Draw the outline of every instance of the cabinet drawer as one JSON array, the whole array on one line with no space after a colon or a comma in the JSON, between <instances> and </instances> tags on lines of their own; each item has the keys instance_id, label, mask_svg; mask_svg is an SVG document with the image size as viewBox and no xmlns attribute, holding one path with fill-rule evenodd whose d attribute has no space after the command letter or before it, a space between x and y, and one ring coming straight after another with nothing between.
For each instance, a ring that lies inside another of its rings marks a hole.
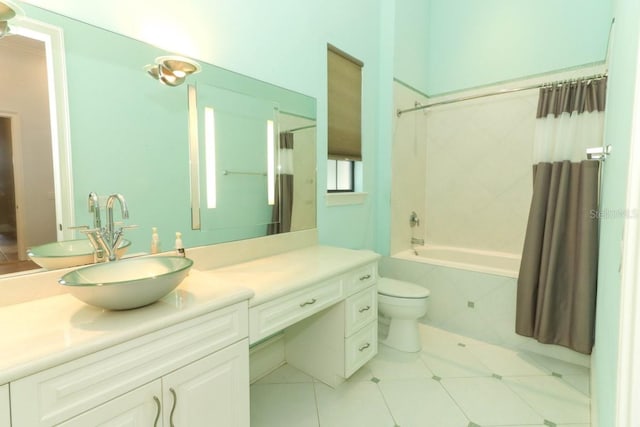
<instances>
[{"instance_id":1,"label":"cabinet drawer","mask_svg":"<svg viewBox=\"0 0 640 427\"><path fill-rule=\"evenodd\" d=\"M60 427L115 426L148 426L157 425L155 422L160 419L162 408L161 400L162 396L161 380L158 380L142 386L68 420L58 425Z\"/></svg>"},{"instance_id":2,"label":"cabinet drawer","mask_svg":"<svg viewBox=\"0 0 640 427\"><path fill-rule=\"evenodd\" d=\"M370 287L358 293L347 298L345 305L345 337L348 337L360 329L373 320L377 319L377 290L375 286Z\"/></svg>"},{"instance_id":3,"label":"cabinet drawer","mask_svg":"<svg viewBox=\"0 0 640 427\"><path fill-rule=\"evenodd\" d=\"M356 371L377 354L378 343L377 336L377 322L374 321L364 328L350 337L345 339L345 378L348 378Z\"/></svg>"},{"instance_id":4,"label":"cabinet drawer","mask_svg":"<svg viewBox=\"0 0 640 427\"><path fill-rule=\"evenodd\" d=\"M342 279L339 277L295 292L249 309L249 323L250 327L249 336L251 344L278 332L291 325L326 308L342 299Z\"/></svg>"},{"instance_id":5,"label":"cabinet drawer","mask_svg":"<svg viewBox=\"0 0 640 427\"><path fill-rule=\"evenodd\" d=\"M7 384L0 386L0 427L11 427L10 418L9 393L9 388Z\"/></svg>"},{"instance_id":6,"label":"cabinet drawer","mask_svg":"<svg viewBox=\"0 0 640 427\"><path fill-rule=\"evenodd\" d=\"M21 379L11 383L11 410L13 425L22 426L39 426L56 424L131 390L246 337L248 330L247 302L245 301L146 335Z\"/></svg>"},{"instance_id":7,"label":"cabinet drawer","mask_svg":"<svg viewBox=\"0 0 640 427\"><path fill-rule=\"evenodd\" d=\"M346 276L345 284L346 296L352 295L374 284L377 280L377 263L372 263L354 270Z\"/></svg>"}]
</instances>

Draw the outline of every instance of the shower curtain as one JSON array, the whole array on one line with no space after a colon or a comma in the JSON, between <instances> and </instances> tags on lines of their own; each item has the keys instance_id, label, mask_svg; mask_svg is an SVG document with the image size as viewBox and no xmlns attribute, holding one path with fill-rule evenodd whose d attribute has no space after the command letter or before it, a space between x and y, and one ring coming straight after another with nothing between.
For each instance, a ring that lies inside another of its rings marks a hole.
<instances>
[{"instance_id":1,"label":"shower curtain","mask_svg":"<svg viewBox=\"0 0 640 427\"><path fill-rule=\"evenodd\" d=\"M598 245L598 195L600 162L593 160L584 160L586 148L602 146L606 84L606 78L600 78L559 83L540 89L534 144L533 192L518 281L516 313L516 332L521 335L532 337L543 343L558 344L590 355L594 337Z\"/></svg>"},{"instance_id":2,"label":"shower curtain","mask_svg":"<svg viewBox=\"0 0 640 427\"><path fill-rule=\"evenodd\" d=\"M275 201L272 212L272 221L268 227L268 235L275 234L291 231L291 226L293 202L293 158L294 134L290 132L281 132L279 136L278 166L277 170L275 196Z\"/></svg>"}]
</instances>

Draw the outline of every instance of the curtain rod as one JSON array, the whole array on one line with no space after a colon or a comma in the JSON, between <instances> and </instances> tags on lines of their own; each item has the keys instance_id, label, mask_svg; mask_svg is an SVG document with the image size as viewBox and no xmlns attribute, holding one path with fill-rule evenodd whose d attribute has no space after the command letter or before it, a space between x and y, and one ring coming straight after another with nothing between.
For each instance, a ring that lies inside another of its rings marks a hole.
<instances>
[{"instance_id":1,"label":"curtain rod","mask_svg":"<svg viewBox=\"0 0 640 427\"><path fill-rule=\"evenodd\" d=\"M304 130L314 128L316 127L315 123L314 125L309 125L291 129L286 130L282 131L282 133L289 132L295 132Z\"/></svg>"},{"instance_id":2,"label":"curtain rod","mask_svg":"<svg viewBox=\"0 0 640 427\"><path fill-rule=\"evenodd\" d=\"M437 102L425 105L417 105L412 108L402 109L398 109L396 113L399 118L403 113L417 111L433 107L471 100L498 95L518 92L527 90L538 89L549 86L553 84L560 83L560 84L582 80L597 80L605 78L609 75L606 71L605 73L597 74L589 76L562 80L550 83L543 83L509 89L506 89L474 95L464 96Z\"/></svg>"}]
</instances>

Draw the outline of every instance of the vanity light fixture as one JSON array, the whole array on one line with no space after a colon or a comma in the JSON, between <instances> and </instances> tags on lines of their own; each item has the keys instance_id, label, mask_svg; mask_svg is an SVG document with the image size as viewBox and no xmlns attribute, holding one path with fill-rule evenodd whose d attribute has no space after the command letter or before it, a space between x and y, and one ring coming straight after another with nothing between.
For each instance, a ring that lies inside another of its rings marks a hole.
<instances>
[{"instance_id":1,"label":"vanity light fixture","mask_svg":"<svg viewBox=\"0 0 640 427\"><path fill-rule=\"evenodd\" d=\"M16 5L15 5L5 0L0 2L0 39L10 33L9 20L14 18L18 15L24 15L23 11Z\"/></svg>"},{"instance_id":2,"label":"vanity light fixture","mask_svg":"<svg viewBox=\"0 0 640 427\"><path fill-rule=\"evenodd\" d=\"M199 72L201 68L199 64L187 58L178 56L164 56L156 58L155 64L146 66L145 69L150 76L164 84L173 87L178 86L183 83L189 75Z\"/></svg>"}]
</instances>

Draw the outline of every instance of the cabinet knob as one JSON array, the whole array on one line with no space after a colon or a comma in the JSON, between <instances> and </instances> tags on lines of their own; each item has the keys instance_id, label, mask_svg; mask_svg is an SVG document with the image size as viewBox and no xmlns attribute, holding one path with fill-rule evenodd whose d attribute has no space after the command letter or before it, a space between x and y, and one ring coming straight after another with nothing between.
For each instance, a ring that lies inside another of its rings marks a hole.
<instances>
[{"instance_id":1,"label":"cabinet knob","mask_svg":"<svg viewBox=\"0 0 640 427\"><path fill-rule=\"evenodd\" d=\"M360 277L360 281L362 281L367 280L371 278L371 275L370 274L366 274L366 275Z\"/></svg>"},{"instance_id":2,"label":"cabinet knob","mask_svg":"<svg viewBox=\"0 0 640 427\"><path fill-rule=\"evenodd\" d=\"M367 344L362 345L359 349L360 353L361 352L370 347L370 343L365 343Z\"/></svg>"},{"instance_id":3,"label":"cabinet knob","mask_svg":"<svg viewBox=\"0 0 640 427\"><path fill-rule=\"evenodd\" d=\"M364 307L359 309L359 312L362 313L369 310L371 307L368 305Z\"/></svg>"},{"instance_id":4,"label":"cabinet knob","mask_svg":"<svg viewBox=\"0 0 640 427\"><path fill-rule=\"evenodd\" d=\"M311 305L317 302L318 301L314 298L310 300L303 303L300 303L300 307L305 307L303 306Z\"/></svg>"}]
</instances>

